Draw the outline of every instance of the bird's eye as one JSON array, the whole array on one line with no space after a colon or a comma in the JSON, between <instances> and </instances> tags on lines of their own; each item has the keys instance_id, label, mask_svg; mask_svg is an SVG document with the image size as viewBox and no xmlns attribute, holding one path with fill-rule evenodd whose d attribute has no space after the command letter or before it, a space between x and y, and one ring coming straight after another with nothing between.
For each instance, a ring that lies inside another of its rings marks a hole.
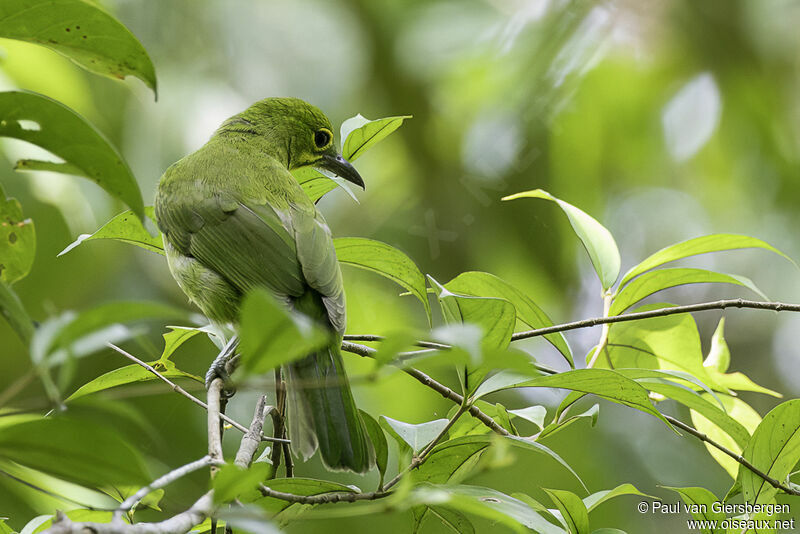
<instances>
[{"instance_id":1,"label":"bird's eye","mask_svg":"<svg viewBox=\"0 0 800 534\"><path fill-rule=\"evenodd\" d=\"M321 149L326 147L330 144L332 137L330 131L324 130L319 130L314 133L314 142L317 148Z\"/></svg>"}]
</instances>

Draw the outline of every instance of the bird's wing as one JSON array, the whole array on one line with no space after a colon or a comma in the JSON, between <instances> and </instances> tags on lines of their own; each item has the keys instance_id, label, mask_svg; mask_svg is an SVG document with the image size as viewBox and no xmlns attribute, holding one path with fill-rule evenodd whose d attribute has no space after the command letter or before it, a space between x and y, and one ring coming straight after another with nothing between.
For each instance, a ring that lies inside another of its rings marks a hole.
<instances>
[{"instance_id":1,"label":"bird's wing","mask_svg":"<svg viewBox=\"0 0 800 534\"><path fill-rule=\"evenodd\" d=\"M157 218L161 229L169 241L184 255L193 257L228 280L236 288L243 293L256 286L266 287L279 298L297 297L304 292L306 286L302 269L298 258L294 238L283 224L277 212L268 205L249 205L229 193L216 191L210 194L199 192L187 192L180 201L157 203Z\"/></svg>"}]
</instances>

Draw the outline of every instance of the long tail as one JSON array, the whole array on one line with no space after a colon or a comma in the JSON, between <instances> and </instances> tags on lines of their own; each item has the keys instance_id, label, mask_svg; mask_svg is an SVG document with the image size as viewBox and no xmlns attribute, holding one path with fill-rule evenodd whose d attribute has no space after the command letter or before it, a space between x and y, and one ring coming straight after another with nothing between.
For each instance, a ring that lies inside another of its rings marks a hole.
<instances>
[{"instance_id":1,"label":"long tail","mask_svg":"<svg viewBox=\"0 0 800 534\"><path fill-rule=\"evenodd\" d=\"M304 458L310 457L318 446L323 462L328 468L336 470L349 470L360 473L367 471L374 462L374 452L363 422L354 401L344 367L340 349L341 337L336 335L329 346L287 366L289 411L288 418L289 436L293 451Z\"/></svg>"}]
</instances>

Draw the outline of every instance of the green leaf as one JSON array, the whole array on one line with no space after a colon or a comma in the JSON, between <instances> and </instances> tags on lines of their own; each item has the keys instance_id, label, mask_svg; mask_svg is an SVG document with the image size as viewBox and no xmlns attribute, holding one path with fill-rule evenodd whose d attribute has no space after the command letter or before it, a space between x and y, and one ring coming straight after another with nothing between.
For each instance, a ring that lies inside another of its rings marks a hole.
<instances>
[{"instance_id":1,"label":"green leaf","mask_svg":"<svg viewBox=\"0 0 800 534\"><path fill-rule=\"evenodd\" d=\"M780 404L770 411L755 430L750 441L741 455L757 468L774 479L784 481L800 459L800 399L793 399ZM738 469L745 502L756 504L765 504L771 502L778 490L743 466Z\"/></svg>"},{"instance_id":2,"label":"green leaf","mask_svg":"<svg viewBox=\"0 0 800 534\"><path fill-rule=\"evenodd\" d=\"M281 534L282 531L272 523L261 509L252 505L244 505L242 506L236 506L224 507L219 513L219 518L225 521L226 530L230 527L234 532L246 534ZM209 532L209 534L217 534Z\"/></svg>"},{"instance_id":3,"label":"green leaf","mask_svg":"<svg viewBox=\"0 0 800 534\"><path fill-rule=\"evenodd\" d=\"M0 534L14 534L15 531L9 526L6 523L7 518L0 518ZM474 532L474 528L473 530L470 532Z\"/></svg>"},{"instance_id":4,"label":"green leaf","mask_svg":"<svg viewBox=\"0 0 800 534\"><path fill-rule=\"evenodd\" d=\"M543 488L561 513L564 522L570 533L581 534L588 534L589 530L589 520L587 508L579 497L570 491L554 489L549 489Z\"/></svg>"},{"instance_id":5,"label":"green leaf","mask_svg":"<svg viewBox=\"0 0 800 534\"><path fill-rule=\"evenodd\" d=\"M713 234L692 239L663 248L629 270L623 277L620 283L620 287L624 286L631 280L642 273L669 262L688 257L705 253L736 249L753 248L761 248L778 254L791 261L793 261L783 253L762 240L743 235L727 234Z\"/></svg>"},{"instance_id":6,"label":"green leaf","mask_svg":"<svg viewBox=\"0 0 800 534\"><path fill-rule=\"evenodd\" d=\"M174 352L184 343L199 333L204 331L204 330L197 328L170 326L170 332L163 334L165 344L159 361L163 362L169 359Z\"/></svg>"},{"instance_id":7,"label":"green leaf","mask_svg":"<svg viewBox=\"0 0 800 534\"><path fill-rule=\"evenodd\" d=\"M516 409L508 410L509 413L529 421L533 423L541 429L544 427L544 421L547 414L545 406L536 405L520 409Z\"/></svg>"},{"instance_id":8,"label":"green leaf","mask_svg":"<svg viewBox=\"0 0 800 534\"><path fill-rule=\"evenodd\" d=\"M419 424L414 424L402 422L382 415L380 419L381 426L385 427L395 439L399 439L406 443L414 452L418 452L434 440L447 425L448 419L441 419Z\"/></svg>"},{"instance_id":9,"label":"green leaf","mask_svg":"<svg viewBox=\"0 0 800 534\"><path fill-rule=\"evenodd\" d=\"M475 530L473 525L465 516L458 512L441 507L433 506L425 508L430 512L432 516L437 518L449 530L456 534L474 534Z\"/></svg>"},{"instance_id":10,"label":"green leaf","mask_svg":"<svg viewBox=\"0 0 800 534\"><path fill-rule=\"evenodd\" d=\"M542 444L529 438L509 435L511 436L505 436L505 440L510 440L511 444L517 447L522 448L547 455L554 459L569 471L587 492L589 492L584 482L566 461L563 460L559 455L549 448Z\"/></svg>"},{"instance_id":11,"label":"green leaf","mask_svg":"<svg viewBox=\"0 0 800 534\"><path fill-rule=\"evenodd\" d=\"M396 116L373 120L368 120L359 114L345 121L341 126L342 156L349 161L354 161L375 144L385 138L400 127L405 120L412 116Z\"/></svg>"},{"instance_id":12,"label":"green leaf","mask_svg":"<svg viewBox=\"0 0 800 534\"><path fill-rule=\"evenodd\" d=\"M462 273L445 285L450 292L471 296L501 298L513 304L516 310L517 319L534 329L552 326L553 322L547 315L531 298L501 279L489 273L473 271ZM559 332L544 336L564 357L569 363L571 367L575 367L571 351L563 334Z\"/></svg>"},{"instance_id":13,"label":"green leaf","mask_svg":"<svg viewBox=\"0 0 800 534\"><path fill-rule=\"evenodd\" d=\"M268 463L258 462L248 468L244 469L236 465L230 464L223 466L218 472L213 481L214 497L214 503L219 504L227 503L239 498L243 493L251 492L258 487L258 484L265 481L272 467Z\"/></svg>"},{"instance_id":14,"label":"green leaf","mask_svg":"<svg viewBox=\"0 0 800 534\"><path fill-rule=\"evenodd\" d=\"M94 3L83 0L4 0L0 6L0 36L42 45L67 57L90 72L101 75L119 79L132 75L140 79L155 92L157 83L153 65L145 49L126 27Z\"/></svg>"},{"instance_id":15,"label":"green leaf","mask_svg":"<svg viewBox=\"0 0 800 534\"><path fill-rule=\"evenodd\" d=\"M33 322L21 302L19 298L12 288L0 280L0 313L8 322L25 345L29 345L35 331Z\"/></svg>"},{"instance_id":16,"label":"green leaf","mask_svg":"<svg viewBox=\"0 0 800 534\"><path fill-rule=\"evenodd\" d=\"M242 306L240 325L240 341L242 364L242 369L251 374L262 374L282 365L303 357L327 345L330 335L317 326L306 316L290 312L265 290L258 288L248 293Z\"/></svg>"},{"instance_id":17,"label":"green leaf","mask_svg":"<svg viewBox=\"0 0 800 534\"><path fill-rule=\"evenodd\" d=\"M26 276L30 271L35 257L36 241L35 227L33 221L23 217L21 205L15 198L6 198L1 186L0 188L0 282L10 285Z\"/></svg>"},{"instance_id":18,"label":"green leaf","mask_svg":"<svg viewBox=\"0 0 800 534\"><path fill-rule=\"evenodd\" d=\"M533 509L523 502L493 489L475 486L458 485L454 486L432 485L423 485L414 489L408 500L422 504L442 506L455 509L465 513L476 515L503 524L518 532L526 532L529 528L541 534L565 534L563 529L549 522Z\"/></svg>"},{"instance_id":19,"label":"green leaf","mask_svg":"<svg viewBox=\"0 0 800 534\"><path fill-rule=\"evenodd\" d=\"M0 92L0 137L11 137L37 145L64 160L66 164L55 164L47 170L83 176L93 181L113 196L127 204L140 219L144 219L144 205L137 182L123 158L103 135L78 114L56 101L35 92ZM37 124L35 128L23 127L21 121L31 121ZM17 168L24 170L31 163L17 162Z\"/></svg>"},{"instance_id":20,"label":"green leaf","mask_svg":"<svg viewBox=\"0 0 800 534\"><path fill-rule=\"evenodd\" d=\"M701 406L691 405L690 415L692 422L696 429L733 452L739 455L750 440L751 433L755 430L761 421L760 415L751 407L738 397L721 394L717 396L725 411L723 417L707 407L704 411ZM714 459L733 479L737 479L740 464L732 458L706 442L705 448ZM703 394L699 397L713 407L717 406L709 394Z\"/></svg>"},{"instance_id":21,"label":"green leaf","mask_svg":"<svg viewBox=\"0 0 800 534\"><path fill-rule=\"evenodd\" d=\"M636 495L655 499L657 498L640 492L636 487L628 483L620 485L613 489L596 492L583 499L583 502L589 512L591 512L600 505L610 500L619 496L630 495Z\"/></svg>"},{"instance_id":22,"label":"green leaf","mask_svg":"<svg viewBox=\"0 0 800 534\"><path fill-rule=\"evenodd\" d=\"M362 238L334 238L334 244L339 262L374 272L395 282L409 291L421 301L430 320L431 316L430 306L427 295L425 278L416 265L406 254L397 249L379 241Z\"/></svg>"},{"instance_id":23,"label":"green leaf","mask_svg":"<svg viewBox=\"0 0 800 534\"><path fill-rule=\"evenodd\" d=\"M145 484L150 480L143 462L138 453L109 426L98 425L85 420L62 417L55 417L24 422L11 426L6 426L0 434L0 457L5 458L63 479L86 485L131 484Z\"/></svg>"},{"instance_id":24,"label":"green leaf","mask_svg":"<svg viewBox=\"0 0 800 534\"><path fill-rule=\"evenodd\" d=\"M724 337L724 328L725 320L723 316L719 322L712 337L710 349L703 366L713 368L723 373L727 371L730 364L730 352Z\"/></svg>"},{"instance_id":25,"label":"green leaf","mask_svg":"<svg viewBox=\"0 0 800 534\"><path fill-rule=\"evenodd\" d=\"M164 254L162 236L158 231L156 236L152 236L142 223L130 209L117 215L92 234L81 234L77 239L58 254L59 257L69 252L85 241L104 239L115 240L134 245L159 254ZM144 208L146 217L155 223L154 209L151 205Z\"/></svg>"},{"instance_id":26,"label":"green leaf","mask_svg":"<svg viewBox=\"0 0 800 534\"><path fill-rule=\"evenodd\" d=\"M620 255L614 239L610 232L596 220L578 208L553 196L549 193L540 189L536 189L504 197L502 200L511 200L521 198L537 198L549 200L557 203L567 216L573 229L583 244L598 275L604 290L608 290L618 278L620 269Z\"/></svg>"},{"instance_id":27,"label":"green leaf","mask_svg":"<svg viewBox=\"0 0 800 534\"><path fill-rule=\"evenodd\" d=\"M138 364L132 364L105 373L82 386L66 399L66 402L73 401L81 397L122 385L145 381L158 380L158 377ZM203 384L204 380L200 377L187 373L176 368L174 363L168 360L159 360L148 363L166 378L189 378Z\"/></svg>"},{"instance_id":28,"label":"green leaf","mask_svg":"<svg viewBox=\"0 0 800 534\"><path fill-rule=\"evenodd\" d=\"M637 278L621 290L614 299L609 311L609 315L618 315L634 304L648 296L665 289L688 284L703 283L723 283L737 285L748 288L766 300L767 298L750 280L744 277L699 269L687 268L669 268L646 273Z\"/></svg>"},{"instance_id":29,"label":"green leaf","mask_svg":"<svg viewBox=\"0 0 800 534\"><path fill-rule=\"evenodd\" d=\"M722 512L714 512L713 507L714 503L718 503L719 499L708 489L700 487L687 487L683 488L666 486L660 486L678 493L685 504L686 509L694 519L701 521L722 521L727 516ZM714 534L714 531L710 529L702 529L701 532L709 534Z\"/></svg>"},{"instance_id":30,"label":"green leaf","mask_svg":"<svg viewBox=\"0 0 800 534\"><path fill-rule=\"evenodd\" d=\"M334 176L335 175L328 176L313 167L306 166L291 170L291 174L293 175L307 196L315 203L327 193L339 187L345 191L357 204L358 200L350 188L347 181Z\"/></svg>"},{"instance_id":31,"label":"green leaf","mask_svg":"<svg viewBox=\"0 0 800 534\"><path fill-rule=\"evenodd\" d=\"M542 429L542 430L535 438L537 441L549 436L566 428L570 425L584 419L588 419L591 426L595 427L599 414L599 404L594 404L589 409L577 414L571 415L565 419L560 420L556 419Z\"/></svg>"},{"instance_id":32,"label":"green leaf","mask_svg":"<svg viewBox=\"0 0 800 534\"><path fill-rule=\"evenodd\" d=\"M384 433L380 425L371 415L360 409L361 416L365 424L366 429L374 448L376 460L376 465L379 471L380 476L379 487L383 486L384 478L388 463L388 444Z\"/></svg>"},{"instance_id":33,"label":"green leaf","mask_svg":"<svg viewBox=\"0 0 800 534\"><path fill-rule=\"evenodd\" d=\"M493 382L494 377L489 378L476 391L474 397L478 398L489 393L504 389L524 387L537 387L560 388L589 394L593 394L611 401L632 407L657 417L669 425L663 417L653 406L649 399L647 390L636 382L613 370L601 369L578 369L557 374L524 379L517 382L510 382L506 380Z\"/></svg>"},{"instance_id":34,"label":"green leaf","mask_svg":"<svg viewBox=\"0 0 800 534\"><path fill-rule=\"evenodd\" d=\"M65 515L73 522L111 523L113 512L100 510L79 509L76 509L65 512ZM52 518L38 524L36 528L31 531L34 533L38 533L43 532L51 527L53 522Z\"/></svg>"}]
</instances>

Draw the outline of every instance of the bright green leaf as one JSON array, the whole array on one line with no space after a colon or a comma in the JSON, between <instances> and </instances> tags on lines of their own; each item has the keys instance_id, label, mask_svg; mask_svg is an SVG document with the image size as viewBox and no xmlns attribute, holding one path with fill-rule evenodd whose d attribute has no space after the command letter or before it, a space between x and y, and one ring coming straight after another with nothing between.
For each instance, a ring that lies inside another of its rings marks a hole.
<instances>
[{"instance_id":1,"label":"bright green leaf","mask_svg":"<svg viewBox=\"0 0 800 534\"><path fill-rule=\"evenodd\" d=\"M737 285L748 288L766 300L766 296L748 279L744 277L699 269L687 268L668 268L649 272L638 277L620 291L614 299L609 311L609 315L618 315L634 304L648 296L662 290L687 284L706 283L723 283Z\"/></svg>"},{"instance_id":2,"label":"bright green leaf","mask_svg":"<svg viewBox=\"0 0 800 534\"><path fill-rule=\"evenodd\" d=\"M138 364L131 364L105 373L82 386L66 399L67 403L87 395L119 386L139 382L157 380L157 376ZM159 360L148 363L166 378L190 378L202 384L204 379L177 369L174 363L168 360Z\"/></svg>"},{"instance_id":3,"label":"bright green leaf","mask_svg":"<svg viewBox=\"0 0 800 534\"><path fill-rule=\"evenodd\" d=\"M430 306L427 295L425 278L416 265L406 254L387 244L370 239L349 237L335 239L334 244L339 262L375 272L397 283L412 293L422 302L429 320L431 316Z\"/></svg>"},{"instance_id":4,"label":"bright green leaf","mask_svg":"<svg viewBox=\"0 0 800 534\"><path fill-rule=\"evenodd\" d=\"M132 75L140 79L155 92L157 87L154 67L145 49L127 28L97 5L87 0L4 0L0 6L0 37L25 41L45 46L67 57L92 73L119 79Z\"/></svg>"},{"instance_id":5,"label":"bright green leaf","mask_svg":"<svg viewBox=\"0 0 800 534\"><path fill-rule=\"evenodd\" d=\"M788 256L765 242L758 239L742 235L726 234L713 234L692 239L663 248L629 270L623 277L620 283L620 287L624 286L635 277L649 270L669 262L696 255L712 252L748 248L761 248L776 253L792 261Z\"/></svg>"},{"instance_id":6,"label":"bright green leaf","mask_svg":"<svg viewBox=\"0 0 800 534\"><path fill-rule=\"evenodd\" d=\"M354 161L375 144L385 138L400 127L405 120L412 116L400 116L390 117L374 120L368 120L359 114L345 121L341 126L342 156L349 161Z\"/></svg>"},{"instance_id":7,"label":"bright green leaf","mask_svg":"<svg viewBox=\"0 0 800 534\"><path fill-rule=\"evenodd\" d=\"M581 534L588 534L589 530L589 520L587 508L579 497L570 491L554 489L549 489L543 488L559 510L565 523L570 533Z\"/></svg>"},{"instance_id":8,"label":"bright green leaf","mask_svg":"<svg viewBox=\"0 0 800 534\"><path fill-rule=\"evenodd\" d=\"M76 509L65 512L65 515L73 522L83 522L106 523L110 523L114 512L101 510ZM52 526L52 518L39 524L32 532L37 533L43 532Z\"/></svg>"},{"instance_id":9,"label":"bright green leaf","mask_svg":"<svg viewBox=\"0 0 800 534\"><path fill-rule=\"evenodd\" d=\"M126 203L140 219L144 219L144 205L137 182L123 158L102 134L79 115L65 106L45 96L33 92L0 92L0 137L11 137L37 145L64 160L66 164L51 165L48 170L83 176L92 180L114 197ZM23 170L31 165L25 161L17 162L17 168ZM21 121L34 122L37 128L23 127Z\"/></svg>"},{"instance_id":10,"label":"bright green leaf","mask_svg":"<svg viewBox=\"0 0 800 534\"><path fill-rule=\"evenodd\" d=\"M175 351L184 343L204 330L193 328L170 326L170 332L163 334L165 344L159 361L162 362L168 360Z\"/></svg>"},{"instance_id":11,"label":"bright green leaf","mask_svg":"<svg viewBox=\"0 0 800 534\"><path fill-rule=\"evenodd\" d=\"M596 220L578 208L553 196L549 193L540 189L537 189L504 197L502 200L511 200L521 198L537 198L549 200L557 203L567 216L573 229L583 244L598 275L604 290L608 290L618 278L620 269L620 255L614 239L610 232Z\"/></svg>"},{"instance_id":12,"label":"bright green leaf","mask_svg":"<svg viewBox=\"0 0 800 534\"><path fill-rule=\"evenodd\" d=\"M750 441L741 454L744 458L771 478L782 481L786 478L800 459L800 399L793 399L780 404L770 411L755 430ZM745 502L763 504L771 502L778 490L744 466L740 466L739 473Z\"/></svg>"},{"instance_id":13,"label":"bright green leaf","mask_svg":"<svg viewBox=\"0 0 800 534\"><path fill-rule=\"evenodd\" d=\"M683 488L666 486L661 487L678 493L685 504L686 509L694 519L701 521L722 521L727 516L722 512L714 512L713 507L714 503L718 503L719 499L708 489L700 487L687 487ZM715 531L708 529L702 529L701 532L708 534L714 534Z\"/></svg>"},{"instance_id":14,"label":"bright green leaf","mask_svg":"<svg viewBox=\"0 0 800 534\"><path fill-rule=\"evenodd\" d=\"M117 215L92 234L81 234L77 239L58 254L60 256L66 254L85 241L101 239L111 239L134 245L159 254L164 254L162 235L158 231L156 236L152 236L139 219L132 211L128 210ZM154 207L148 206L144 208L146 217L155 223Z\"/></svg>"},{"instance_id":15,"label":"bright green leaf","mask_svg":"<svg viewBox=\"0 0 800 534\"><path fill-rule=\"evenodd\" d=\"M218 504L228 503L235 499L238 499L242 494L253 491L260 483L265 481L271 469L269 464L262 462L258 462L246 469L244 469L236 465L230 464L223 466L218 472L213 481L214 497L214 502Z\"/></svg>"},{"instance_id":16,"label":"bright green leaf","mask_svg":"<svg viewBox=\"0 0 800 534\"><path fill-rule=\"evenodd\" d=\"M724 328L725 320L723 316L720 320L711 340L711 346L708 354L704 362L704 366L713 368L723 373L727 371L730 364L730 352L724 337Z\"/></svg>"},{"instance_id":17,"label":"bright green leaf","mask_svg":"<svg viewBox=\"0 0 800 534\"><path fill-rule=\"evenodd\" d=\"M14 461L23 465L76 483L92 485L123 484L144 484L151 480L138 453L109 426L98 425L82 419L71 419L63 417L57 417L25 422L11 426L5 426L0 434L0 457Z\"/></svg>"},{"instance_id":18,"label":"bright green leaf","mask_svg":"<svg viewBox=\"0 0 800 534\"><path fill-rule=\"evenodd\" d=\"M325 346L329 340L329 334L318 327L308 318L302 315L290 312L265 290L256 288L246 296L242 306L240 328L240 344L243 370L254 375L268 372L277 367L305 356Z\"/></svg>"},{"instance_id":19,"label":"bright green leaf","mask_svg":"<svg viewBox=\"0 0 800 534\"><path fill-rule=\"evenodd\" d=\"M589 512L591 512L600 505L610 500L619 496L630 495L635 495L653 498L656 499L655 497L640 492L636 487L628 483L620 485L613 489L596 492L583 499L583 502Z\"/></svg>"},{"instance_id":20,"label":"bright green leaf","mask_svg":"<svg viewBox=\"0 0 800 534\"><path fill-rule=\"evenodd\" d=\"M0 282L10 285L26 276L30 270L34 261L36 246L36 235L33 220L23 218L21 205L15 198L6 198L1 186L0 188Z\"/></svg>"},{"instance_id":21,"label":"bright green leaf","mask_svg":"<svg viewBox=\"0 0 800 534\"><path fill-rule=\"evenodd\" d=\"M595 425L599 416L599 404L594 404L589 409L577 414L571 415L564 419L556 419L542 429L542 430L538 435L534 436L537 441L549 436L566 428L572 424L581 420L587 419L592 427Z\"/></svg>"},{"instance_id":22,"label":"bright green leaf","mask_svg":"<svg viewBox=\"0 0 800 534\"><path fill-rule=\"evenodd\" d=\"M552 321L542 309L529 297L525 294L501 279L489 273L472 271L460 274L444 286L449 290L454 293L472 296L500 298L508 301L515 307L517 319L534 329L542 328L554 325ZM564 335L560 332L544 336L567 360L572 368L574 366L573 357Z\"/></svg>"}]
</instances>

